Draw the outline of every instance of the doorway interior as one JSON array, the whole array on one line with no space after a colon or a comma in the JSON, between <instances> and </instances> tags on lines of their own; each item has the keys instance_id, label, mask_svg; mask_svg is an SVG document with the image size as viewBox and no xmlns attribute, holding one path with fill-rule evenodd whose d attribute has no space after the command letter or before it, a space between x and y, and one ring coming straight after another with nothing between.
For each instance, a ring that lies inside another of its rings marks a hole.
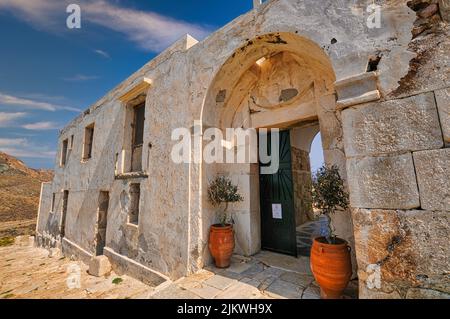
<instances>
[{"instance_id":1,"label":"doorway interior","mask_svg":"<svg viewBox=\"0 0 450 319\"><path fill-rule=\"evenodd\" d=\"M301 123L289 128L280 131L279 144L279 169L275 174L267 175L261 174L261 168L270 164L260 163L260 186L261 240L261 249L272 251L293 256L309 256L313 238L322 234L326 227L327 220L319 217L314 211L311 198L312 183L312 173L323 164L323 154L318 121L307 123ZM268 133L267 141L268 153L272 152L270 133Z\"/></svg>"},{"instance_id":2,"label":"doorway interior","mask_svg":"<svg viewBox=\"0 0 450 319\"><path fill-rule=\"evenodd\" d=\"M109 191L100 191L98 203L97 220L96 246L96 256L103 255L103 250L106 244L107 219L108 215L109 199Z\"/></svg>"}]
</instances>

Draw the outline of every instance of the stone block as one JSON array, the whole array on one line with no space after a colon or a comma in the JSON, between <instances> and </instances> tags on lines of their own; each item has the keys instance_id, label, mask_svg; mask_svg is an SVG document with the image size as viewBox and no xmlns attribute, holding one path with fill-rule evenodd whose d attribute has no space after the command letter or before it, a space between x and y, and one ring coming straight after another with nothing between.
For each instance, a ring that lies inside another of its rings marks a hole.
<instances>
[{"instance_id":1,"label":"stone block","mask_svg":"<svg viewBox=\"0 0 450 319\"><path fill-rule=\"evenodd\" d=\"M164 289L161 290L152 295L152 299L189 299L201 299L201 297L200 297L194 293L175 284L170 284L169 286Z\"/></svg>"},{"instance_id":2,"label":"stone block","mask_svg":"<svg viewBox=\"0 0 450 319\"><path fill-rule=\"evenodd\" d=\"M289 282L298 286L304 288L308 287L314 280L314 278L313 277L309 275L301 274L294 272L284 272L280 277L281 280Z\"/></svg>"},{"instance_id":3,"label":"stone block","mask_svg":"<svg viewBox=\"0 0 450 319\"><path fill-rule=\"evenodd\" d=\"M204 283L209 286L222 290L224 290L237 281L220 275L215 275L205 281Z\"/></svg>"},{"instance_id":4,"label":"stone block","mask_svg":"<svg viewBox=\"0 0 450 319\"><path fill-rule=\"evenodd\" d=\"M450 299L450 294L434 290L428 289L414 288L410 288L412 289L409 289L406 295L406 299Z\"/></svg>"},{"instance_id":5,"label":"stone block","mask_svg":"<svg viewBox=\"0 0 450 319\"><path fill-rule=\"evenodd\" d=\"M53 258L57 258L61 256L62 254L60 249L58 248L51 248L49 249L49 253L48 257Z\"/></svg>"},{"instance_id":6,"label":"stone block","mask_svg":"<svg viewBox=\"0 0 450 319\"><path fill-rule=\"evenodd\" d=\"M350 193L350 203L352 207L371 208L377 208L408 209L420 207L419 196L412 158L410 153L401 155L393 156L367 157L361 159L353 158L347 160L347 166L348 182Z\"/></svg>"},{"instance_id":7,"label":"stone block","mask_svg":"<svg viewBox=\"0 0 450 319\"><path fill-rule=\"evenodd\" d=\"M402 298L400 294L396 291L386 292L375 290L368 289L364 282L361 282L359 286L359 293L358 298L361 299L400 299Z\"/></svg>"},{"instance_id":8,"label":"stone block","mask_svg":"<svg viewBox=\"0 0 450 319\"><path fill-rule=\"evenodd\" d=\"M302 295L302 299L321 299L320 292L320 288L312 286L311 286L307 288L306 288L303 293Z\"/></svg>"},{"instance_id":9,"label":"stone block","mask_svg":"<svg viewBox=\"0 0 450 319\"><path fill-rule=\"evenodd\" d=\"M344 183L347 179L346 160L346 158L343 150L339 149L333 149L329 150L323 149L324 160L327 165L335 165L338 167L341 177L344 181Z\"/></svg>"},{"instance_id":10,"label":"stone block","mask_svg":"<svg viewBox=\"0 0 450 319\"><path fill-rule=\"evenodd\" d=\"M413 152L414 163L416 171L420 197L421 207L428 210L437 210L450 211L450 148L436 150Z\"/></svg>"},{"instance_id":11,"label":"stone block","mask_svg":"<svg viewBox=\"0 0 450 319\"><path fill-rule=\"evenodd\" d=\"M92 258L89 264L89 268L88 272L92 275L97 277L101 277L107 275L111 272L111 265L107 257L103 255L99 256L96 256Z\"/></svg>"},{"instance_id":12,"label":"stone block","mask_svg":"<svg viewBox=\"0 0 450 319\"><path fill-rule=\"evenodd\" d=\"M266 297L255 287L246 283L242 282L236 282L225 290L220 292L214 299L258 299Z\"/></svg>"},{"instance_id":13,"label":"stone block","mask_svg":"<svg viewBox=\"0 0 450 319\"><path fill-rule=\"evenodd\" d=\"M227 271L235 273L240 274L252 267L252 264L243 262L232 262L229 268L227 268Z\"/></svg>"},{"instance_id":14,"label":"stone block","mask_svg":"<svg viewBox=\"0 0 450 319\"><path fill-rule=\"evenodd\" d=\"M368 102L380 99L380 94L377 88L377 74L374 72L365 72L363 73L357 74L335 82L335 87L337 92L338 98L336 105L338 109L345 108L354 105Z\"/></svg>"},{"instance_id":15,"label":"stone block","mask_svg":"<svg viewBox=\"0 0 450 319\"><path fill-rule=\"evenodd\" d=\"M450 88L435 91L435 94L439 116L443 134L444 140L446 143L450 143Z\"/></svg>"},{"instance_id":16,"label":"stone block","mask_svg":"<svg viewBox=\"0 0 450 319\"><path fill-rule=\"evenodd\" d=\"M15 237L14 244L19 246L28 247L33 247L34 245L34 241L35 237L34 236L22 235L24 236L19 236Z\"/></svg>"},{"instance_id":17,"label":"stone block","mask_svg":"<svg viewBox=\"0 0 450 319\"><path fill-rule=\"evenodd\" d=\"M441 131L433 93L428 93L402 99L392 100L379 103L370 103L354 108L345 109L342 113L342 119L344 135L344 146L347 157L374 155L403 151L411 151L440 148L443 144Z\"/></svg>"},{"instance_id":18,"label":"stone block","mask_svg":"<svg viewBox=\"0 0 450 319\"><path fill-rule=\"evenodd\" d=\"M273 282L265 291L266 294L273 298L282 299L300 299L302 295L302 288L292 283L282 280L278 279Z\"/></svg>"},{"instance_id":19,"label":"stone block","mask_svg":"<svg viewBox=\"0 0 450 319\"><path fill-rule=\"evenodd\" d=\"M450 280L446 274L450 266L448 239L450 235L449 217L448 213L419 210L404 211L400 210L379 210L353 209L353 219L360 286L360 298L405 298L408 288L413 287L436 290L450 293Z\"/></svg>"},{"instance_id":20,"label":"stone block","mask_svg":"<svg viewBox=\"0 0 450 319\"><path fill-rule=\"evenodd\" d=\"M191 287L186 290L188 290L198 296L204 299L212 299L216 297L220 292L221 294L221 290L206 284L198 283L195 287Z\"/></svg>"},{"instance_id":21,"label":"stone block","mask_svg":"<svg viewBox=\"0 0 450 319\"><path fill-rule=\"evenodd\" d=\"M449 22L450 22L450 4L448 1L444 0L439 0L439 7L440 13L444 21Z\"/></svg>"},{"instance_id":22,"label":"stone block","mask_svg":"<svg viewBox=\"0 0 450 319\"><path fill-rule=\"evenodd\" d=\"M117 253L109 247L104 247L104 253L106 257L111 261L114 272L119 274L124 273L152 287L156 287L162 284L167 281L167 277L163 277L163 275L129 258L124 256Z\"/></svg>"}]
</instances>

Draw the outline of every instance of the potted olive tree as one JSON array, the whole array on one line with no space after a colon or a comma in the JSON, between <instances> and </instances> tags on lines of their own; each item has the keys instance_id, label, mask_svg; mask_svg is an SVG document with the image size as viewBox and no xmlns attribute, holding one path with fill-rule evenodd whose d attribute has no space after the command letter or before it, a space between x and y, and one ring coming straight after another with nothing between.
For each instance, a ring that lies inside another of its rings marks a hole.
<instances>
[{"instance_id":1,"label":"potted olive tree","mask_svg":"<svg viewBox=\"0 0 450 319\"><path fill-rule=\"evenodd\" d=\"M224 176L218 176L209 183L208 192L208 199L213 206L218 208L218 222L210 227L209 246L210 251L215 261L216 267L223 268L229 267L230 263L230 259L235 245L234 238L232 217L229 217L227 211L230 203L238 202L243 200L243 198L238 191L238 186L234 185L230 179ZM220 209L222 205L224 209Z\"/></svg>"},{"instance_id":2,"label":"potted olive tree","mask_svg":"<svg viewBox=\"0 0 450 319\"><path fill-rule=\"evenodd\" d=\"M350 248L347 242L343 239L337 237L334 233L331 219L331 215L341 210L347 209L349 204L348 195L345 188L337 166L326 166L324 165L315 172L312 183L312 196L313 206L323 215L327 217L328 233L324 236L315 238L311 250L310 266L314 276L321 289L321 297L327 299L333 299L340 298L351 277L352 270L350 252Z\"/></svg>"}]
</instances>

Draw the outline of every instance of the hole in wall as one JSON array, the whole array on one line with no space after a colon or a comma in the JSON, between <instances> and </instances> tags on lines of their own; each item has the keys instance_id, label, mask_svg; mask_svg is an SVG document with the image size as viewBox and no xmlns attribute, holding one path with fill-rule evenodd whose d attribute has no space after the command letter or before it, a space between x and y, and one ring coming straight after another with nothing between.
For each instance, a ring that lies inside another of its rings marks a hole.
<instances>
[{"instance_id":1,"label":"hole in wall","mask_svg":"<svg viewBox=\"0 0 450 319\"><path fill-rule=\"evenodd\" d=\"M373 72L378 70L378 65L382 57L380 56L373 56L375 57L370 57L368 63L366 72Z\"/></svg>"},{"instance_id":2,"label":"hole in wall","mask_svg":"<svg viewBox=\"0 0 450 319\"><path fill-rule=\"evenodd\" d=\"M225 90L220 90L217 95L216 97L216 101L217 103L221 103L225 101L226 96L226 92L228 91Z\"/></svg>"}]
</instances>

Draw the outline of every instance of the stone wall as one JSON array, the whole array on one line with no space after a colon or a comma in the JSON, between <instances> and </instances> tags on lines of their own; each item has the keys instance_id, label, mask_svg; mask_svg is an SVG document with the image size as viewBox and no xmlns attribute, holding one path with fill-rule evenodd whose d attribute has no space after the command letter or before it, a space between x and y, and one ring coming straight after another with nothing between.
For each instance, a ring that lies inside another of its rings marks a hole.
<instances>
[{"instance_id":1,"label":"stone wall","mask_svg":"<svg viewBox=\"0 0 450 319\"><path fill-rule=\"evenodd\" d=\"M312 206L312 196L311 192L312 188L312 181L310 159L309 153L310 154L312 142L319 132L320 128L319 123L316 121L299 127L293 128L290 132L292 167L293 190L294 198L294 203L296 226L298 226L308 221L314 220L314 216Z\"/></svg>"},{"instance_id":2,"label":"stone wall","mask_svg":"<svg viewBox=\"0 0 450 319\"><path fill-rule=\"evenodd\" d=\"M449 223L450 203L450 150L448 144L449 89L450 85L448 52L450 48L448 25L441 18L437 1L409 1L409 5L417 14L409 50L417 56L411 61L409 73L399 81L399 86L393 93L381 97L380 101L354 105L342 111L345 151L347 159L347 169L353 220L360 285L360 298L450 298L450 283L448 275L450 268L448 239L450 235Z\"/></svg>"},{"instance_id":3,"label":"stone wall","mask_svg":"<svg viewBox=\"0 0 450 319\"><path fill-rule=\"evenodd\" d=\"M313 220L314 216L313 215L312 205L311 188L312 183L311 178L311 169L310 165L309 152L292 147L291 146L292 168L293 189L294 199L294 203L296 226L302 225L306 222Z\"/></svg>"},{"instance_id":4,"label":"stone wall","mask_svg":"<svg viewBox=\"0 0 450 319\"><path fill-rule=\"evenodd\" d=\"M448 122L449 52L448 27L440 18L449 16L443 6L431 7L425 1L413 1L412 10L402 1L381 1L384 27L380 29L367 29L366 0L347 1L323 0L319 6L316 0L272 0L237 18L199 43L190 37L183 38L144 66L64 128L59 136L59 143L73 135L75 143L63 168L55 159L55 178L42 194L37 235L45 241L59 240L62 190L69 190L66 236L73 244L70 249L91 254L95 252L95 231L99 191L110 191L106 249L120 267L137 276L152 268L174 279L196 271L210 261L207 245L209 227L214 219L214 211L207 203L205 190L209 179L219 173L228 173L244 192L245 201L233 207L238 219L237 250L250 255L259 249L258 176L254 167L247 164L225 167L200 163L178 164L171 161L172 131L176 128L195 129L194 119L199 121L200 135L205 127L243 126L249 118L234 116L237 107L244 107L245 86L240 94L231 94L245 74L251 79L255 63L262 57L275 56L272 66L286 61L302 72L296 72L297 92L305 91L292 99L292 85L280 88L272 87L268 100L276 104L265 111L252 107L252 117L264 128L273 117L286 125L292 116L297 120L319 120L326 163L339 165L342 177L348 181L353 209L353 222L349 212L334 215L333 221L337 234L354 246L354 227L362 297L393 296L400 297L438 294L448 290L432 278L438 273L448 273L448 267L437 255L428 257L431 269L411 268L424 260L424 252L434 243L441 245L441 238L448 238L448 225L442 220L448 210L448 152L443 148L449 144ZM146 110L142 156L143 175L122 175L126 148L126 104L142 93L146 95ZM141 183L141 195L139 226L127 223L130 183ZM94 152L90 161L81 161L84 128L95 121ZM374 286L369 278L382 256L391 256L381 266L381 285ZM418 254L397 259L401 247L418 247ZM49 212L49 195L56 193L55 215ZM376 221L387 213L390 226L382 229ZM380 57L377 70L368 71L368 62ZM306 96L304 103L288 104ZM227 103L230 96L240 97L233 103ZM192 143L192 157L196 156L196 145ZM372 245L377 253L366 254ZM406 271L394 271L393 264ZM413 276L425 279L414 283ZM268 106L259 99L258 106Z\"/></svg>"},{"instance_id":5,"label":"stone wall","mask_svg":"<svg viewBox=\"0 0 450 319\"><path fill-rule=\"evenodd\" d=\"M185 73L185 50L194 43L190 37L184 37L135 73L65 127L59 137L59 146L55 163L55 179L43 188L37 228L37 241L43 246L55 246L65 242L63 249L68 256L74 255L80 258L96 252L96 234L100 191L108 191L110 198L106 239L106 246L111 256L115 256L113 266L124 269L123 265L132 262L126 273L139 278L148 266L176 278L186 273L188 227L187 214L189 202L187 187L180 188L175 185L190 184L182 177L187 175L188 165L172 165L170 170L163 163L170 163L170 147L162 142L170 143L171 129L177 127L187 127L186 123L173 123L180 120L180 112L174 110L178 115L171 114L166 110L158 112L157 106L168 108L166 104L158 103L156 97L162 95L166 103L177 106L185 99L186 90L181 89L176 98L170 99L167 95L168 87L181 87ZM144 129L144 144L142 156L143 174L128 175L127 148L127 103L142 95L146 95L146 121ZM130 207L130 186L134 183L140 183L141 191L139 225L134 225L128 222L128 215ZM82 160L82 153L85 126L95 124L92 157L88 160ZM63 190L69 191L65 233L66 238L62 240L60 233L62 218L62 202ZM67 139L71 140L72 135L74 142L70 149L64 167L59 164L62 141ZM140 89L147 76L157 82L151 89L153 94L148 94L148 85ZM177 76L165 81L164 76L175 69ZM53 192L56 198L53 212L50 205ZM151 198L162 193L164 198L156 201ZM156 143L161 135L168 137ZM161 165L150 165L150 163L162 163ZM123 96L127 96L127 100L123 101ZM165 114L162 118L157 114ZM142 266L140 270L135 264Z\"/></svg>"}]
</instances>

